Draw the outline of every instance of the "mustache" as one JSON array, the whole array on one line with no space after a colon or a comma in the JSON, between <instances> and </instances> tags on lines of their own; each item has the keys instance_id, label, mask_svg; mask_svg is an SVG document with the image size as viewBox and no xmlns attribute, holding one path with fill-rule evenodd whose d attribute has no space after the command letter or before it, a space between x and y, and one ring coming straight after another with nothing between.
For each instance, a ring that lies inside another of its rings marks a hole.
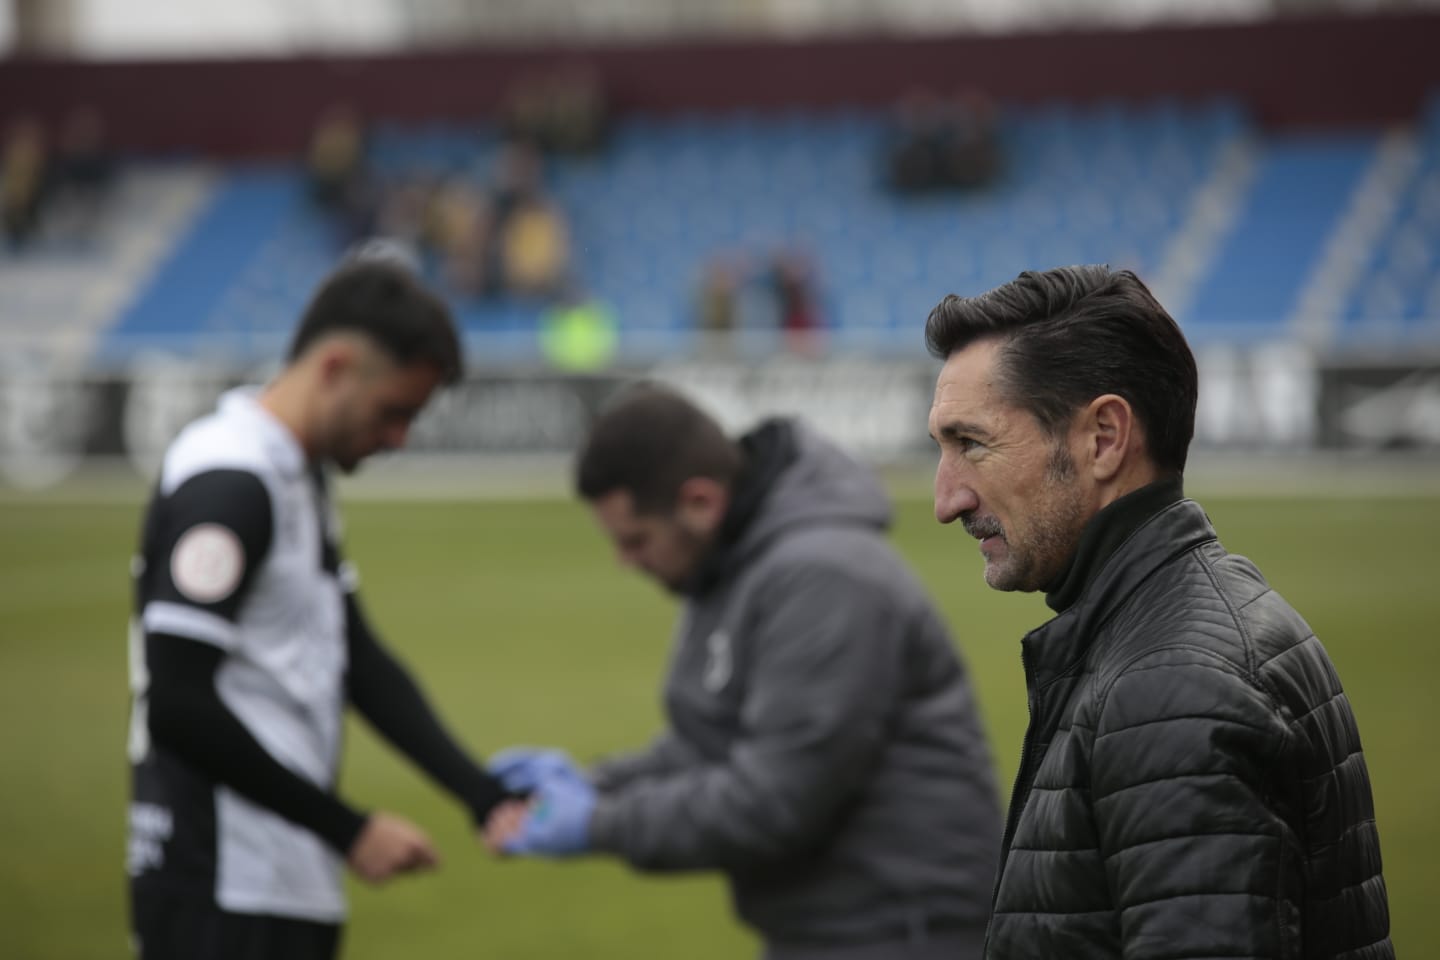
<instances>
[{"instance_id":1,"label":"mustache","mask_svg":"<svg viewBox=\"0 0 1440 960\"><path fill-rule=\"evenodd\" d=\"M967 533L977 539L984 539L991 536L1003 536L1003 529L998 520L993 517L978 517L973 515L961 516L962 524Z\"/></svg>"}]
</instances>

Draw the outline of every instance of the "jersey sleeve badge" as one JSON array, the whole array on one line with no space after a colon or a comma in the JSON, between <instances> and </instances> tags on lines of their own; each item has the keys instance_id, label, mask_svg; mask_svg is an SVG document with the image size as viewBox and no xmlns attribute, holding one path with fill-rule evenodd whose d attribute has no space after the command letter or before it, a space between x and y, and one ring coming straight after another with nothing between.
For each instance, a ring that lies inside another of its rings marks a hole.
<instances>
[{"instance_id":1,"label":"jersey sleeve badge","mask_svg":"<svg viewBox=\"0 0 1440 960\"><path fill-rule=\"evenodd\" d=\"M239 537L227 527L213 523L203 523L190 528L178 540L171 555L170 570L172 582L181 595L192 602L201 605L213 604L228 598L239 586L245 570L245 552Z\"/></svg>"}]
</instances>

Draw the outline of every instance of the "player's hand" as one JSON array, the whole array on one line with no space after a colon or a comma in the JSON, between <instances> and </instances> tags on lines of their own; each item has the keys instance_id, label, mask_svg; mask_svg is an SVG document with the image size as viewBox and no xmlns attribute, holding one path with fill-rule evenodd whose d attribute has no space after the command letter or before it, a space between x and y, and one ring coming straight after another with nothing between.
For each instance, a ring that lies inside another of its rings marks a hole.
<instances>
[{"instance_id":1,"label":"player's hand","mask_svg":"<svg viewBox=\"0 0 1440 960\"><path fill-rule=\"evenodd\" d=\"M504 846L515 838L524 826L529 810L529 802L518 800L513 800L502 803L494 808L487 819L482 832L483 841L491 853L497 855L504 855Z\"/></svg>"},{"instance_id":2,"label":"player's hand","mask_svg":"<svg viewBox=\"0 0 1440 960\"><path fill-rule=\"evenodd\" d=\"M381 884L399 874L429 869L439 864L439 857L428 836L416 825L398 816L378 811L370 816L349 853L348 862L352 870L363 880L372 884Z\"/></svg>"},{"instance_id":3,"label":"player's hand","mask_svg":"<svg viewBox=\"0 0 1440 960\"><path fill-rule=\"evenodd\" d=\"M532 796L518 831L502 841L499 846L502 853L523 856L568 857L588 851L590 822L598 800L595 788L585 780L559 775L542 781Z\"/></svg>"}]
</instances>

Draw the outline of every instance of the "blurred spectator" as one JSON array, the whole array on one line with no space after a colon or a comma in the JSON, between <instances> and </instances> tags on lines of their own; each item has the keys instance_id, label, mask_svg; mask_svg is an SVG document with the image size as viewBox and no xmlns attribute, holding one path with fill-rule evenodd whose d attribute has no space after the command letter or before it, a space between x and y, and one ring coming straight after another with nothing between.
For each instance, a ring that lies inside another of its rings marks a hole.
<instances>
[{"instance_id":1,"label":"blurred spectator","mask_svg":"<svg viewBox=\"0 0 1440 960\"><path fill-rule=\"evenodd\" d=\"M737 289L739 285L738 272L734 263L723 257L717 257L704 266L698 298L699 322L701 330L718 338L728 335L736 326L737 314Z\"/></svg>"},{"instance_id":2,"label":"blurred spectator","mask_svg":"<svg viewBox=\"0 0 1440 960\"><path fill-rule=\"evenodd\" d=\"M62 128L57 148L57 172L65 189L93 197L102 193L113 181L115 169L115 158L106 144L104 123L99 113L93 107L85 106L76 109L68 114Z\"/></svg>"},{"instance_id":3,"label":"blurred spectator","mask_svg":"<svg viewBox=\"0 0 1440 960\"><path fill-rule=\"evenodd\" d=\"M701 337L701 350L714 356L729 355L733 350L733 332L738 322L738 296L743 277L740 265L729 257L719 256L704 265L698 288L695 305Z\"/></svg>"},{"instance_id":4,"label":"blurred spectator","mask_svg":"<svg viewBox=\"0 0 1440 960\"><path fill-rule=\"evenodd\" d=\"M513 209L499 236L503 286L508 293L524 297L549 298L559 295L567 275L569 263L569 240L565 222L558 208L545 197L536 195L524 198Z\"/></svg>"},{"instance_id":5,"label":"blurred spectator","mask_svg":"<svg viewBox=\"0 0 1440 960\"><path fill-rule=\"evenodd\" d=\"M360 236L382 236L418 249L427 268L455 294L471 297L513 296L551 301L564 294L571 267L568 225L562 211L544 191L541 154L525 141L509 141L497 153L489 185L473 174L454 174L442 178L423 171L400 177L378 189L364 167L363 134L351 110L340 108L329 113L316 134L308 164L312 197L323 210L350 220L343 245L349 246Z\"/></svg>"},{"instance_id":6,"label":"blurred spectator","mask_svg":"<svg viewBox=\"0 0 1440 960\"><path fill-rule=\"evenodd\" d=\"M976 90L965 90L947 100L926 89L915 89L905 95L896 107L896 136L887 156L888 174L892 187L903 192L980 187L992 181L1000 173L1001 161L995 107L988 97Z\"/></svg>"},{"instance_id":7,"label":"blurred spectator","mask_svg":"<svg viewBox=\"0 0 1440 960\"><path fill-rule=\"evenodd\" d=\"M438 261L444 282L456 292L476 297L484 292L485 216L485 198L480 190L466 180L456 177L442 182L428 198L424 236L427 245Z\"/></svg>"},{"instance_id":8,"label":"blurred spectator","mask_svg":"<svg viewBox=\"0 0 1440 960\"><path fill-rule=\"evenodd\" d=\"M524 142L510 142L502 150L496 161L495 182L489 193L481 220L479 268L481 272L479 289L490 296L505 293L526 297L558 297L568 276L570 266L568 229L559 207L544 193L541 174L541 158L534 147Z\"/></svg>"},{"instance_id":9,"label":"blurred spectator","mask_svg":"<svg viewBox=\"0 0 1440 960\"><path fill-rule=\"evenodd\" d=\"M964 89L947 104L947 148L944 152L945 167L943 172L945 184L963 188L984 186L996 177L1000 169L999 135L997 125L997 110L992 100L977 89Z\"/></svg>"},{"instance_id":10,"label":"blurred spectator","mask_svg":"<svg viewBox=\"0 0 1440 960\"><path fill-rule=\"evenodd\" d=\"M54 221L62 221L54 226L56 232L72 240L83 243L92 238L98 225L105 197L115 179L116 161L106 142L103 119L93 107L83 106L70 112L62 125L53 166L56 192Z\"/></svg>"},{"instance_id":11,"label":"blurred spectator","mask_svg":"<svg viewBox=\"0 0 1440 960\"><path fill-rule=\"evenodd\" d=\"M710 346L715 349L728 349L729 335L736 330L777 330L783 332L789 348L798 352L811 352L819 345L820 316L814 289L814 270L809 259L796 251L782 250L755 262L733 256L719 256L708 262L702 274L697 300L700 328L709 334Z\"/></svg>"},{"instance_id":12,"label":"blurred spectator","mask_svg":"<svg viewBox=\"0 0 1440 960\"><path fill-rule=\"evenodd\" d=\"M531 75L518 78L503 96L499 112L499 120L502 134L509 142L526 142L540 148L545 138L548 108L546 90L538 77Z\"/></svg>"},{"instance_id":13,"label":"blurred spectator","mask_svg":"<svg viewBox=\"0 0 1440 960\"><path fill-rule=\"evenodd\" d=\"M550 102L550 121L546 148L559 153L578 154L591 154L604 147L608 134L609 111L602 86L597 75L586 67L574 66L561 71L552 79Z\"/></svg>"},{"instance_id":14,"label":"blurred spectator","mask_svg":"<svg viewBox=\"0 0 1440 960\"><path fill-rule=\"evenodd\" d=\"M547 361L556 368L574 372L584 372L604 369L613 359L618 343L618 327L613 311L603 302L575 286L566 290L560 301L543 314L540 333L540 344Z\"/></svg>"},{"instance_id":15,"label":"blurred spectator","mask_svg":"<svg viewBox=\"0 0 1440 960\"><path fill-rule=\"evenodd\" d=\"M934 94L926 90L912 90L903 97L896 107L896 142L889 149L888 163L890 182L896 189L907 192L928 189L940 183L943 164L943 122L941 104Z\"/></svg>"},{"instance_id":16,"label":"blurred spectator","mask_svg":"<svg viewBox=\"0 0 1440 960\"><path fill-rule=\"evenodd\" d=\"M16 120L7 133L0 162L0 217L7 240L13 248L21 248L32 239L38 227L46 190L48 174L47 144L44 129L36 119L26 117Z\"/></svg>"},{"instance_id":17,"label":"blurred spectator","mask_svg":"<svg viewBox=\"0 0 1440 960\"><path fill-rule=\"evenodd\" d=\"M324 211L339 218L347 228L347 242L356 235L368 233L374 213L366 159L367 149L367 132L359 114L352 106L341 104L330 107L313 131L307 154L307 177L310 197Z\"/></svg>"},{"instance_id":18,"label":"blurred spectator","mask_svg":"<svg viewBox=\"0 0 1440 960\"><path fill-rule=\"evenodd\" d=\"M602 85L594 71L584 66L573 65L550 72L522 77L507 93L501 108L501 122L507 138L531 143L544 152L581 155L594 153L603 147L608 134L609 109Z\"/></svg>"},{"instance_id":19,"label":"blurred spectator","mask_svg":"<svg viewBox=\"0 0 1440 960\"><path fill-rule=\"evenodd\" d=\"M819 329L820 321L812 283L813 271L810 261L799 253L783 251L776 255L771 264L771 279L777 304L780 328L784 331L787 345L793 352L809 354L817 351L820 345Z\"/></svg>"},{"instance_id":20,"label":"blurred spectator","mask_svg":"<svg viewBox=\"0 0 1440 960\"><path fill-rule=\"evenodd\" d=\"M542 158L534 145L526 140L509 140L502 146L495 159L491 177L492 183L489 194L490 214L496 226L502 226L516 208L527 199L543 192Z\"/></svg>"},{"instance_id":21,"label":"blurred spectator","mask_svg":"<svg viewBox=\"0 0 1440 960\"><path fill-rule=\"evenodd\" d=\"M417 177L398 182L384 192L376 213L374 233L379 236L392 239L421 250L427 249L431 241L432 227L430 221L431 198L437 188L428 178Z\"/></svg>"}]
</instances>

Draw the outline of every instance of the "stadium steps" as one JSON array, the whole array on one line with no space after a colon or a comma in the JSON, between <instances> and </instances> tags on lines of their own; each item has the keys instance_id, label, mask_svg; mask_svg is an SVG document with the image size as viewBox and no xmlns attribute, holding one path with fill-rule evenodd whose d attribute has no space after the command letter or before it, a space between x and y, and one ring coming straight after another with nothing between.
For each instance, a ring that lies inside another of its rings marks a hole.
<instances>
[{"instance_id":1,"label":"stadium steps","mask_svg":"<svg viewBox=\"0 0 1440 960\"><path fill-rule=\"evenodd\" d=\"M1211 273L1226 243L1233 235L1257 173L1259 149L1255 141L1247 136L1239 136L1225 147L1210 176L1194 193L1185 220L1171 237L1157 264L1149 284L1157 298L1180 323L1186 323L1190 306L1204 281Z\"/></svg>"},{"instance_id":2,"label":"stadium steps","mask_svg":"<svg viewBox=\"0 0 1440 960\"><path fill-rule=\"evenodd\" d=\"M167 257L106 337L105 350L110 356L123 357L156 349L190 352L200 349L202 337L207 349L231 353L235 348L214 325L218 310L272 238L280 232L297 201L301 181L289 166L234 171L216 187L207 206L177 239Z\"/></svg>"},{"instance_id":3,"label":"stadium steps","mask_svg":"<svg viewBox=\"0 0 1440 960\"><path fill-rule=\"evenodd\" d=\"M1379 138L1371 136L1302 136L1273 138L1262 148L1250 196L1230 238L1187 312L1190 330L1206 327L1214 333L1235 341L1272 338L1284 334L1313 264L1321 254L1327 237L1343 216L1352 195L1375 156Z\"/></svg>"},{"instance_id":4,"label":"stadium steps","mask_svg":"<svg viewBox=\"0 0 1440 960\"><path fill-rule=\"evenodd\" d=\"M0 339L9 362L23 362L20 358L41 355L52 361L80 362L95 359L105 331L145 283L186 225L207 202L217 177L211 170L197 167L148 166L123 171L102 204L88 237L44 244L15 256L0 258Z\"/></svg>"},{"instance_id":5,"label":"stadium steps","mask_svg":"<svg viewBox=\"0 0 1440 960\"><path fill-rule=\"evenodd\" d=\"M1339 345L1396 352L1423 351L1433 356L1440 347L1440 92L1433 96L1413 137L1406 137L1402 160L1387 184L1392 202L1377 224L1378 234L1372 242L1346 251L1350 256L1348 267L1359 275L1349 289L1334 340Z\"/></svg>"},{"instance_id":6,"label":"stadium steps","mask_svg":"<svg viewBox=\"0 0 1440 960\"><path fill-rule=\"evenodd\" d=\"M1400 130L1385 135L1367 172L1351 196L1347 210L1329 237L1303 288L1289 325L1301 340L1314 346L1329 345L1338 335L1348 306L1362 289L1366 274L1384 237L1394 228L1407 184L1411 182L1421 162L1421 151L1412 132Z\"/></svg>"}]
</instances>

